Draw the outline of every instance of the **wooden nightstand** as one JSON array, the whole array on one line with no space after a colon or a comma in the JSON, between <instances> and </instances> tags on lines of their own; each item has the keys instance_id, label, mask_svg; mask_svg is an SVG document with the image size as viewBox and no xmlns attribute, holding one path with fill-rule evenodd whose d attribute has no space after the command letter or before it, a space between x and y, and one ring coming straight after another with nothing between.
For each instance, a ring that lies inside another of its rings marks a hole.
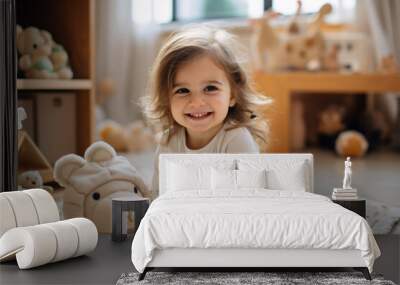
<instances>
[{"instance_id":1,"label":"wooden nightstand","mask_svg":"<svg viewBox=\"0 0 400 285\"><path fill-rule=\"evenodd\" d=\"M354 212L361 216L361 217L366 218L366 200L364 199L358 199L356 200L332 200L333 202L338 204L345 208Z\"/></svg>"}]
</instances>

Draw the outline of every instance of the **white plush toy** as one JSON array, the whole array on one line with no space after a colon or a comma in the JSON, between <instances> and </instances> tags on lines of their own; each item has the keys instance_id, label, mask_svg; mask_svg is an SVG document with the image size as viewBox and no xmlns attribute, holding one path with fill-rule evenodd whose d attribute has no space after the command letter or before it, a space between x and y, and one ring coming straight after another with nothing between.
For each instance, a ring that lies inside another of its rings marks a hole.
<instances>
[{"instance_id":1,"label":"white plush toy","mask_svg":"<svg viewBox=\"0 0 400 285\"><path fill-rule=\"evenodd\" d=\"M112 225L112 198L135 196L139 196L150 197L151 196L144 182L135 168L129 162L125 157L118 156L113 148L104 142L100 141L93 144L87 149L83 158L74 154L70 154L61 158L55 163L54 174L55 179L58 183L66 188L64 196L64 218L81 217L86 217L93 221L96 225L99 232L106 233L111 233Z\"/></svg>"},{"instance_id":2,"label":"white plush toy","mask_svg":"<svg viewBox=\"0 0 400 285\"><path fill-rule=\"evenodd\" d=\"M25 171L18 175L18 185L26 189L37 188L38 188L43 185L43 180L39 172L37 171Z\"/></svg>"},{"instance_id":3,"label":"white plush toy","mask_svg":"<svg viewBox=\"0 0 400 285\"><path fill-rule=\"evenodd\" d=\"M34 170L30 170L20 173L18 176L18 184L19 190L23 190L27 189L38 188L43 189L51 193L55 190L50 186L47 186L43 185L43 181L42 177L39 172L40 171Z\"/></svg>"}]
</instances>

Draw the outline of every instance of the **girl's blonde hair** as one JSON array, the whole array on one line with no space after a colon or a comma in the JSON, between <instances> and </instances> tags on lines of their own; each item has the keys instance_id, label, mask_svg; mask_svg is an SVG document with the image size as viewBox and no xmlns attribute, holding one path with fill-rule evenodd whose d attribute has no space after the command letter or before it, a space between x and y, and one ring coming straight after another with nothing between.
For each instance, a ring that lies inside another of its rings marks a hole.
<instances>
[{"instance_id":1,"label":"girl's blonde hair","mask_svg":"<svg viewBox=\"0 0 400 285\"><path fill-rule=\"evenodd\" d=\"M265 119L259 116L256 110L262 105L270 103L270 99L254 91L250 85L246 74L237 53L233 50L238 47L238 43L231 34L223 30L204 25L202 26L187 28L170 36L159 52L152 69L148 93L146 96L142 97L141 103L144 114L152 125L156 126L166 134L165 139L162 143L167 143L178 128L178 124L174 120L171 113L170 108L169 96L172 89L177 71L181 65L197 56L205 54L211 56L220 67L224 70L231 85L232 94L236 100L236 104L232 107L230 107L226 118L232 125L231 129L243 126L248 128L252 135L265 143L265 139L268 126Z\"/></svg>"}]
</instances>

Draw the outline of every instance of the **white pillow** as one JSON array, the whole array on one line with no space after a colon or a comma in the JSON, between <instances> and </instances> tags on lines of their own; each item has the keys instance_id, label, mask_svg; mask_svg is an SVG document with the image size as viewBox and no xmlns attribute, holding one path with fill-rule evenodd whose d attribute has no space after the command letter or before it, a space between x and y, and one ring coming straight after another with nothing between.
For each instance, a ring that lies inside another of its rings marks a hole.
<instances>
[{"instance_id":1,"label":"white pillow","mask_svg":"<svg viewBox=\"0 0 400 285\"><path fill-rule=\"evenodd\" d=\"M261 169L263 170L236 170L237 182L237 188L266 188L268 187L267 178L267 173L266 169Z\"/></svg>"},{"instance_id":2,"label":"white pillow","mask_svg":"<svg viewBox=\"0 0 400 285\"><path fill-rule=\"evenodd\" d=\"M226 169L220 169L212 168L212 189L214 190L223 189L236 190L236 170Z\"/></svg>"},{"instance_id":3,"label":"white pillow","mask_svg":"<svg viewBox=\"0 0 400 285\"><path fill-rule=\"evenodd\" d=\"M295 165L289 171L274 169L267 171L268 188L275 190L279 190L302 191L306 191L308 184L306 173L306 166L304 162Z\"/></svg>"},{"instance_id":4,"label":"white pillow","mask_svg":"<svg viewBox=\"0 0 400 285\"><path fill-rule=\"evenodd\" d=\"M211 190L211 167L205 166L187 166L182 164L178 164L170 162L167 167L168 167L167 171L168 175L167 180L167 191L183 191L192 189L200 189Z\"/></svg>"},{"instance_id":5,"label":"white pillow","mask_svg":"<svg viewBox=\"0 0 400 285\"><path fill-rule=\"evenodd\" d=\"M212 186L213 190L226 189L233 190L237 190L243 188L267 188L267 178L265 169L259 170L240 170L218 169L212 168Z\"/></svg>"},{"instance_id":6,"label":"white pillow","mask_svg":"<svg viewBox=\"0 0 400 285\"><path fill-rule=\"evenodd\" d=\"M276 160L268 160L259 159L255 160L238 160L238 168L241 170L256 171L260 169L266 169L267 177L267 189L279 190L302 191L306 191L306 189L310 189L309 172L310 170L307 162L303 160L288 159Z\"/></svg>"}]
</instances>

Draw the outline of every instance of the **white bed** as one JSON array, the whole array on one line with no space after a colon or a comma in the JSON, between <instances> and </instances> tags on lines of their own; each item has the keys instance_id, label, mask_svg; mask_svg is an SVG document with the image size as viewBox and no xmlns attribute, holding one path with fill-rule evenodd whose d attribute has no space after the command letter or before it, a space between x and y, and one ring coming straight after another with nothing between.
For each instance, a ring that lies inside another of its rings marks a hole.
<instances>
[{"instance_id":1,"label":"white bed","mask_svg":"<svg viewBox=\"0 0 400 285\"><path fill-rule=\"evenodd\" d=\"M366 278L370 278L374 260L381 254L366 220L356 214L332 202L326 197L313 193L313 158L311 154L161 154L159 160L160 186L160 196L151 205L137 231L132 244L132 262L143 278L147 270L157 267L299 267L354 267L362 270Z\"/></svg>"}]
</instances>

